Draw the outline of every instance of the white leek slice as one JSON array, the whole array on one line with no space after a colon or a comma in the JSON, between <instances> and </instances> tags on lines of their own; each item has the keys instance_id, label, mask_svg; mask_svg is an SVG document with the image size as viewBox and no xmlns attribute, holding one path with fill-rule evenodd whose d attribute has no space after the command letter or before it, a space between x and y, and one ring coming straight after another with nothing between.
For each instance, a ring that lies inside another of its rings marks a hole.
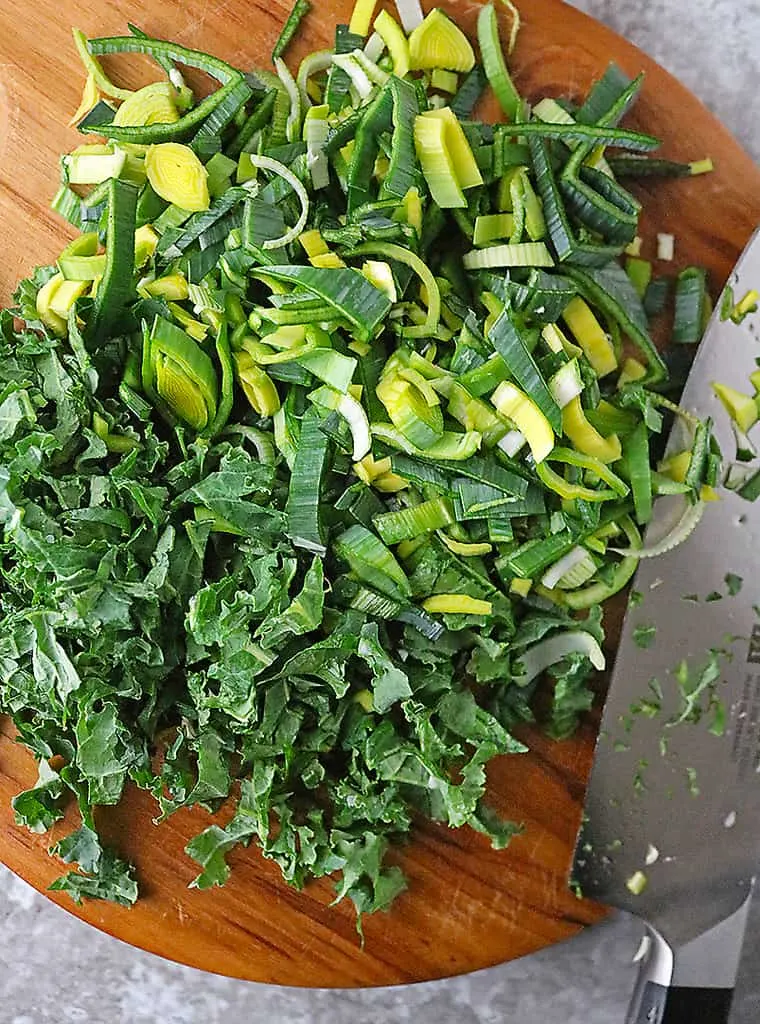
<instances>
[{"instance_id":1,"label":"white leek slice","mask_svg":"<svg viewBox=\"0 0 760 1024\"><path fill-rule=\"evenodd\" d=\"M302 117L301 102L301 94L298 86L289 69L281 57L277 57L274 62L277 74L290 99L290 110L286 124L286 137L289 142L297 141L300 134Z\"/></svg>"},{"instance_id":2,"label":"white leek slice","mask_svg":"<svg viewBox=\"0 0 760 1024\"><path fill-rule=\"evenodd\" d=\"M667 553L688 539L701 520L705 507L705 502L701 500L691 503L685 500L679 503L683 506L683 511L676 523L658 540L639 548L631 548L625 549L613 548L609 549L616 553L626 557L641 559L658 557Z\"/></svg>"},{"instance_id":3,"label":"white leek slice","mask_svg":"<svg viewBox=\"0 0 760 1024\"><path fill-rule=\"evenodd\" d=\"M395 0L396 8L404 30L407 34L412 32L424 19L424 14L419 0Z\"/></svg>"},{"instance_id":4,"label":"white leek slice","mask_svg":"<svg viewBox=\"0 0 760 1024\"><path fill-rule=\"evenodd\" d=\"M518 430L510 430L507 434L498 441L497 445L508 457L513 458L520 452L527 443L526 439L522 432Z\"/></svg>"},{"instance_id":5,"label":"white leek slice","mask_svg":"<svg viewBox=\"0 0 760 1024\"><path fill-rule=\"evenodd\" d=\"M589 556L587 550L580 546L574 548L546 570L541 580L542 585L550 590L554 589L561 580L581 563L586 561Z\"/></svg>"},{"instance_id":6,"label":"white leek slice","mask_svg":"<svg viewBox=\"0 0 760 1024\"><path fill-rule=\"evenodd\" d=\"M577 359L572 359L563 365L548 381L548 386L552 396L561 410L563 408L582 393L584 386Z\"/></svg>"},{"instance_id":7,"label":"white leek slice","mask_svg":"<svg viewBox=\"0 0 760 1024\"><path fill-rule=\"evenodd\" d=\"M275 249L287 246L300 236L306 224L309 208L309 197L301 181L283 164L279 161L267 156L256 154L249 154L250 163L256 168L269 171L283 178L291 187L297 196L301 204L301 213L295 225L279 238L265 240L262 244L262 249Z\"/></svg>"},{"instance_id":8,"label":"white leek slice","mask_svg":"<svg viewBox=\"0 0 760 1024\"><path fill-rule=\"evenodd\" d=\"M515 680L521 685L525 686L549 667L571 654L582 654L587 656L596 670L603 670L606 663L604 655L596 639L588 632L579 630L561 633L544 640L527 650L520 660L522 671Z\"/></svg>"}]
</instances>

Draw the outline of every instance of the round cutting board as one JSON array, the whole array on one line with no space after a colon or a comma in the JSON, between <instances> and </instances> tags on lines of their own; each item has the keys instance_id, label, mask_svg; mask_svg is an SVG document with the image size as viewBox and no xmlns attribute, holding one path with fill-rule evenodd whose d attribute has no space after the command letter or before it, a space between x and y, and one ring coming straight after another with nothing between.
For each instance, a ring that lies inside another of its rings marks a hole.
<instances>
[{"instance_id":1,"label":"round cutting board","mask_svg":"<svg viewBox=\"0 0 760 1024\"><path fill-rule=\"evenodd\" d=\"M182 811L160 826L151 824L155 806L145 794L130 790L121 806L98 815L108 839L136 863L144 896L132 910L94 902L78 908L58 894L50 897L86 921L130 943L187 964L236 977L277 984L340 987L385 985L427 980L474 970L519 957L568 937L604 916L604 909L573 896L565 887L595 741L595 722L588 721L573 740L556 744L531 733L531 754L502 758L488 770L492 799L502 813L525 823L525 833L500 853L474 832L420 824L410 845L396 853L410 886L389 911L365 920L366 948L360 949L351 906L331 907L332 887L326 879L299 893L287 888L277 869L253 848L231 854L232 878L227 887L203 893L186 888L197 869L183 851L187 840L210 822L204 810ZM75 23L90 35L122 34L130 21L152 34L213 52L241 67L264 66L292 3L288 0L164 0L157 4L112 0L84 7L74 0L35 0L20 17L8 7L0 15L0 217L5 245L0 270L0 299L8 301L16 281L36 263L53 260L69 236L66 227L47 205L57 185L57 156L78 143L66 123L78 104L83 78L68 30ZM645 189L644 256L653 256L656 231L675 234L678 264L694 262L708 267L714 292L720 287L760 216L760 172L728 133L688 91L632 45L559 0L523 0L523 29L511 62L519 88L528 97L583 94L613 59L631 76L645 69L648 79L632 123L665 139L664 154L682 160L713 156L718 170L709 177L657 184ZM46 855L50 842L76 823L72 816L48 836L36 836L14 826L9 800L37 777L32 758L16 742L7 720L0 731L0 859L43 893L62 868ZM351 2L316 0L288 59L331 44L335 22L349 20ZM461 0L443 4L473 38L479 3ZM145 82L143 66L124 72L128 85Z\"/></svg>"}]
</instances>

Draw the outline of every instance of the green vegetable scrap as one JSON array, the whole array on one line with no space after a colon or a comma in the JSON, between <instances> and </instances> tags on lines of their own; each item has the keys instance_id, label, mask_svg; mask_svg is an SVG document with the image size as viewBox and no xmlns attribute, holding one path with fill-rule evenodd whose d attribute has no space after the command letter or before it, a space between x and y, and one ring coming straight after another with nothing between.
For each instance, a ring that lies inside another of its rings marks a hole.
<instances>
[{"instance_id":1,"label":"green vegetable scrap","mask_svg":"<svg viewBox=\"0 0 760 1024\"><path fill-rule=\"evenodd\" d=\"M695 423L679 481L652 467L663 424L667 370L650 337L647 315L663 298L647 264L620 264L637 235L640 204L615 175L696 173L645 156L659 141L620 125L643 84L612 67L579 107L547 99L529 112L507 67L520 20L511 4L482 7L476 48L444 12L400 3L401 21L361 0L329 49L308 55L293 74L281 59L311 4L297 0L273 52L275 70L244 74L221 59L143 34L75 41L89 77L76 122L87 141L62 159L62 182L53 204L81 236L18 286L15 309L0 312L0 483L4 584L0 607L0 703L39 764L39 782L13 800L16 821L37 833L49 830L72 792L83 820L51 853L76 868L53 885L73 897L135 902L137 885L132 868L101 842L96 811L136 784L154 795L161 818L198 803L212 814L234 793L236 812L224 827L212 822L186 849L199 865L198 889L224 883L230 849L254 841L294 887L328 874L361 914L387 908L406 882L384 856L422 814L455 828L470 825L502 849L521 826L499 818L488 805L485 766L495 755L525 751L511 730L537 715L550 736L567 737L592 703L591 675L604 666L600 603L623 589L635 571L654 496L675 489L695 500L681 534L696 526L703 487L715 485L717 456L708 425ZM155 59L163 77L135 93L107 80L99 56L142 53ZM679 279L677 340L693 343L700 329L705 278L693 271ZM471 116L475 101L490 86L508 121L493 126ZM208 97L194 98L176 65L201 69L219 84ZM686 688L691 703L710 686L709 677ZM620 361L624 339L642 356Z\"/></svg>"},{"instance_id":2,"label":"green vegetable scrap","mask_svg":"<svg viewBox=\"0 0 760 1024\"><path fill-rule=\"evenodd\" d=\"M636 645L643 649L647 649L651 647L655 641L656 637L656 626L652 625L639 625L633 630L632 637Z\"/></svg>"}]
</instances>

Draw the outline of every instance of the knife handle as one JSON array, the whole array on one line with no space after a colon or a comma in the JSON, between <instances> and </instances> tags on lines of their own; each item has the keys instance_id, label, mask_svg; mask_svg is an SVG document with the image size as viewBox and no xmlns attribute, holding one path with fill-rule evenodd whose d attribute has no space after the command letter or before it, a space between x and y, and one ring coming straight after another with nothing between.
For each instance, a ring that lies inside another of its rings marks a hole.
<instances>
[{"instance_id":1,"label":"knife handle","mask_svg":"<svg viewBox=\"0 0 760 1024\"><path fill-rule=\"evenodd\" d=\"M668 987L648 980L642 988L641 997L636 1008L637 1017L629 1019L629 1024L696 1024L728 1024L734 989L705 989Z\"/></svg>"},{"instance_id":2,"label":"knife handle","mask_svg":"<svg viewBox=\"0 0 760 1024\"><path fill-rule=\"evenodd\" d=\"M639 974L627 1015L625 1024L728 1024L734 988L703 988L672 985L674 962L673 950L655 929L648 927L648 950L641 961Z\"/></svg>"}]
</instances>

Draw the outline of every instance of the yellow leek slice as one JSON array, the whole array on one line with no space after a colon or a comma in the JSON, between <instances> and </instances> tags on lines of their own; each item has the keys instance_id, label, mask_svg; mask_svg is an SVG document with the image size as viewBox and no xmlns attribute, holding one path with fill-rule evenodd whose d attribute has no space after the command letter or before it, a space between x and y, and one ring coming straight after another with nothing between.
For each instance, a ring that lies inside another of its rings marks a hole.
<instances>
[{"instance_id":1,"label":"yellow leek slice","mask_svg":"<svg viewBox=\"0 0 760 1024\"><path fill-rule=\"evenodd\" d=\"M258 415L266 417L272 416L280 409L280 400L275 385L267 373L256 364L250 353L244 351L233 353L238 382L243 390L247 399L251 406Z\"/></svg>"},{"instance_id":2,"label":"yellow leek slice","mask_svg":"<svg viewBox=\"0 0 760 1024\"><path fill-rule=\"evenodd\" d=\"M51 310L51 303L58 288L63 284L65 279L62 274L57 273L41 287L37 294L36 301L36 309L41 321L56 335L62 337L67 334L67 325L65 319Z\"/></svg>"},{"instance_id":3,"label":"yellow leek slice","mask_svg":"<svg viewBox=\"0 0 760 1024\"><path fill-rule=\"evenodd\" d=\"M660 462L657 470L678 483L684 483L691 460L692 454L690 450L686 450L670 457Z\"/></svg>"},{"instance_id":4,"label":"yellow leek slice","mask_svg":"<svg viewBox=\"0 0 760 1024\"><path fill-rule=\"evenodd\" d=\"M114 125L133 126L144 126L159 123L173 123L179 120L180 115L175 104L176 91L170 82L165 81L151 84L137 91L124 101L117 111L113 121Z\"/></svg>"},{"instance_id":5,"label":"yellow leek slice","mask_svg":"<svg viewBox=\"0 0 760 1024\"><path fill-rule=\"evenodd\" d=\"M436 110L430 110L419 116L428 119L435 119L441 121L444 125L444 144L450 155L454 168L455 175L460 188L464 190L484 184L482 176L468 141L465 135L459 120L450 107L443 107Z\"/></svg>"},{"instance_id":6,"label":"yellow leek slice","mask_svg":"<svg viewBox=\"0 0 760 1024\"><path fill-rule=\"evenodd\" d=\"M566 353L570 358L574 358L583 354L581 349L571 343L556 324L547 324L542 330L542 337L550 351L557 353Z\"/></svg>"},{"instance_id":7,"label":"yellow leek slice","mask_svg":"<svg viewBox=\"0 0 760 1024\"><path fill-rule=\"evenodd\" d=\"M727 385L713 382L712 389L723 405L731 418L745 434L758 420L758 409L754 398L750 397Z\"/></svg>"},{"instance_id":8,"label":"yellow leek slice","mask_svg":"<svg viewBox=\"0 0 760 1024\"><path fill-rule=\"evenodd\" d=\"M393 216L393 220L406 221L420 236L422 231L422 206L419 191L415 186L408 190L400 206Z\"/></svg>"},{"instance_id":9,"label":"yellow leek slice","mask_svg":"<svg viewBox=\"0 0 760 1024\"><path fill-rule=\"evenodd\" d=\"M349 32L356 35L364 37L369 33L369 30L376 5L376 0L356 0L349 24Z\"/></svg>"},{"instance_id":10,"label":"yellow leek slice","mask_svg":"<svg viewBox=\"0 0 760 1024\"><path fill-rule=\"evenodd\" d=\"M302 233L299 238L299 242L310 260L314 257L328 254L330 250L319 229L312 229Z\"/></svg>"},{"instance_id":11,"label":"yellow leek slice","mask_svg":"<svg viewBox=\"0 0 760 1024\"><path fill-rule=\"evenodd\" d=\"M486 542L472 543L458 541L449 537L448 535L441 531L438 535L447 548L453 553L463 557L475 557L487 555L492 551L492 545Z\"/></svg>"},{"instance_id":12,"label":"yellow leek slice","mask_svg":"<svg viewBox=\"0 0 760 1024\"><path fill-rule=\"evenodd\" d=\"M146 284L145 291L150 295L157 298L162 298L176 302L186 300L189 295L189 288L187 280L181 273L166 275Z\"/></svg>"},{"instance_id":13,"label":"yellow leek slice","mask_svg":"<svg viewBox=\"0 0 760 1024\"><path fill-rule=\"evenodd\" d=\"M352 465L357 476L364 482L369 484L379 477L392 471L392 464L389 456L376 461L370 452Z\"/></svg>"},{"instance_id":14,"label":"yellow leek slice","mask_svg":"<svg viewBox=\"0 0 760 1024\"><path fill-rule=\"evenodd\" d=\"M467 203L458 181L453 158L446 144L446 123L440 119L421 116L416 116L414 128L414 141L420 165L434 201L441 209L464 208Z\"/></svg>"},{"instance_id":15,"label":"yellow leek slice","mask_svg":"<svg viewBox=\"0 0 760 1024\"><path fill-rule=\"evenodd\" d=\"M618 389L622 388L625 384L639 380L646 376L647 370L645 366L635 358L630 357L625 359L617 385Z\"/></svg>"},{"instance_id":16,"label":"yellow leek slice","mask_svg":"<svg viewBox=\"0 0 760 1024\"><path fill-rule=\"evenodd\" d=\"M208 210L210 203L206 169L191 148L178 143L163 143L150 146L146 155L145 164L148 180L156 193L164 199L185 210L195 212Z\"/></svg>"},{"instance_id":17,"label":"yellow leek slice","mask_svg":"<svg viewBox=\"0 0 760 1024\"><path fill-rule=\"evenodd\" d=\"M151 225L147 224L136 229L135 234L135 267L139 269L152 257L155 252L159 240L158 235Z\"/></svg>"},{"instance_id":18,"label":"yellow leek slice","mask_svg":"<svg viewBox=\"0 0 760 1024\"><path fill-rule=\"evenodd\" d=\"M409 43L403 30L396 20L386 11L382 10L375 19L374 28L383 40L390 54L393 64L393 71L398 77L403 78L409 73L411 60Z\"/></svg>"},{"instance_id":19,"label":"yellow leek slice","mask_svg":"<svg viewBox=\"0 0 760 1024\"><path fill-rule=\"evenodd\" d=\"M49 303L49 308L51 312L65 319L76 301L91 287L91 280L67 280L61 282L54 291Z\"/></svg>"},{"instance_id":20,"label":"yellow leek slice","mask_svg":"<svg viewBox=\"0 0 760 1024\"><path fill-rule=\"evenodd\" d=\"M555 446L555 437L550 423L530 397L510 382L502 382L497 388L491 399L498 411L513 423L528 442L534 459L538 463L542 462L550 453Z\"/></svg>"},{"instance_id":21,"label":"yellow leek slice","mask_svg":"<svg viewBox=\"0 0 760 1024\"><path fill-rule=\"evenodd\" d=\"M100 100L100 95L93 73L88 73L80 104L68 123L69 128L77 124L87 115Z\"/></svg>"},{"instance_id":22,"label":"yellow leek slice","mask_svg":"<svg viewBox=\"0 0 760 1024\"><path fill-rule=\"evenodd\" d=\"M368 281L388 296L392 303L396 303L398 299L396 285L390 265L386 262L374 260L366 260L362 266L361 271Z\"/></svg>"},{"instance_id":23,"label":"yellow leek slice","mask_svg":"<svg viewBox=\"0 0 760 1024\"><path fill-rule=\"evenodd\" d=\"M527 597L532 587L533 582L530 578L522 579L515 577L510 584L510 593L520 597Z\"/></svg>"},{"instance_id":24,"label":"yellow leek slice","mask_svg":"<svg viewBox=\"0 0 760 1024\"><path fill-rule=\"evenodd\" d=\"M409 481L399 475L392 472L388 472L378 477L373 481L372 486L377 490L383 493L397 493L409 487Z\"/></svg>"},{"instance_id":25,"label":"yellow leek slice","mask_svg":"<svg viewBox=\"0 0 760 1024\"><path fill-rule=\"evenodd\" d=\"M617 369L617 360L612 343L588 305L582 298L575 296L562 313L563 318L597 374L601 378Z\"/></svg>"},{"instance_id":26,"label":"yellow leek slice","mask_svg":"<svg viewBox=\"0 0 760 1024\"><path fill-rule=\"evenodd\" d=\"M596 458L605 463L611 463L619 459L622 453L621 445L617 435L613 434L606 439L590 424L586 417L580 401L580 397L576 397L562 409L563 431L578 451Z\"/></svg>"},{"instance_id":27,"label":"yellow leek slice","mask_svg":"<svg viewBox=\"0 0 760 1024\"><path fill-rule=\"evenodd\" d=\"M492 613L492 602L477 599L461 594L440 594L431 596L421 603L424 610L431 613L450 614L465 614L487 616Z\"/></svg>"},{"instance_id":28,"label":"yellow leek slice","mask_svg":"<svg viewBox=\"0 0 760 1024\"><path fill-rule=\"evenodd\" d=\"M429 12L421 24L416 27L409 38L411 65L412 70L432 70L438 68L451 71L469 72L475 64L475 57L473 49L467 38L454 22L440 9L436 8Z\"/></svg>"},{"instance_id":29,"label":"yellow leek slice","mask_svg":"<svg viewBox=\"0 0 760 1024\"><path fill-rule=\"evenodd\" d=\"M459 81L456 73L448 71L438 68L433 71L431 77L431 84L432 88L452 95L456 93Z\"/></svg>"}]
</instances>

